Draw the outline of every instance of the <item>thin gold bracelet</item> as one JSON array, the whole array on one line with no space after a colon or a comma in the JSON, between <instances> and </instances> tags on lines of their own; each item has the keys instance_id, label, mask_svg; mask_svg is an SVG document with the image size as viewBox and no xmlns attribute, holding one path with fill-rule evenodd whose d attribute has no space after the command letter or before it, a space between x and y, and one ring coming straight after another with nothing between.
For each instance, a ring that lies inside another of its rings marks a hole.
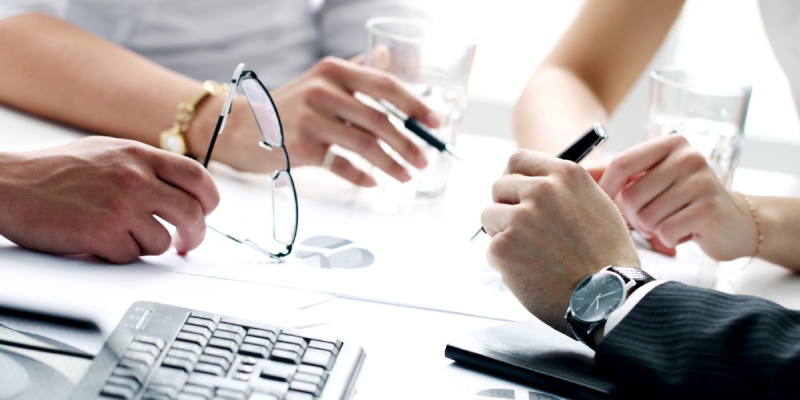
<instances>
[{"instance_id":1,"label":"thin gold bracelet","mask_svg":"<svg viewBox=\"0 0 800 400\"><path fill-rule=\"evenodd\" d=\"M758 239L756 251L751 257L747 264L749 264L755 258L759 255L762 249L763 245L763 235L761 227L760 219L755 207L750 198L746 195L740 192L736 192L741 196L747 205L756 226L757 238Z\"/></svg>"}]
</instances>

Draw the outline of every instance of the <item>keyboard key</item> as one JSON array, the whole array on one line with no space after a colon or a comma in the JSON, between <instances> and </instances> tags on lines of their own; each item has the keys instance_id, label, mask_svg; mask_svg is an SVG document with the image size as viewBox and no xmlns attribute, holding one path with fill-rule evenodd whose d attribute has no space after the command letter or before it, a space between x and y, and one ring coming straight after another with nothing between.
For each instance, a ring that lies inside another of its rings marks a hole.
<instances>
[{"instance_id":1,"label":"keyboard key","mask_svg":"<svg viewBox=\"0 0 800 400\"><path fill-rule=\"evenodd\" d=\"M244 343L239 349L239 354L240 354L252 357L261 358L265 358L269 357L270 353L269 349L263 346L253 345L255 344L250 344Z\"/></svg>"},{"instance_id":2,"label":"keyboard key","mask_svg":"<svg viewBox=\"0 0 800 400\"><path fill-rule=\"evenodd\" d=\"M176 392L180 390L185 384L188 378L188 374L186 372L179 370L170 368L161 367L157 371L154 377L150 383L150 388L158 387L161 388L170 388L175 389ZM157 391L166 393L167 391L159 390ZM170 396L174 398L175 394Z\"/></svg>"},{"instance_id":3,"label":"keyboard key","mask_svg":"<svg viewBox=\"0 0 800 400\"><path fill-rule=\"evenodd\" d=\"M232 363L235 355L230 351L213 347L209 347L204 350L204 354L206 354L225 359L228 363Z\"/></svg>"},{"instance_id":4,"label":"keyboard key","mask_svg":"<svg viewBox=\"0 0 800 400\"><path fill-rule=\"evenodd\" d=\"M262 368L260 376L265 379L268 379L287 382L292 378L297 371L297 366L279 362L269 361L265 361L258 365Z\"/></svg>"},{"instance_id":5,"label":"keyboard key","mask_svg":"<svg viewBox=\"0 0 800 400\"><path fill-rule=\"evenodd\" d=\"M196 311L192 311L190 319L192 317L209 320L210 321L214 323L215 325L220 323L220 316L211 313Z\"/></svg>"},{"instance_id":6,"label":"keyboard key","mask_svg":"<svg viewBox=\"0 0 800 400\"><path fill-rule=\"evenodd\" d=\"M334 343L315 340L309 342L308 348L309 347L324 350L331 352L335 356L337 356L339 352L339 348L336 347Z\"/></svg>"},{"instance_id":7,"label":"keyboard key","mask_svg":"<svg viewBox=\"0 0 800 400\"><path fill-rule=\"evenodd\" d=\"M123 358L120 362L120 364L128 368L134 376L134 377L139 383L143 383L149 374L150 369L144 362L130 359L128 358Z\"/></svg>"},{"instance_id":8,"label":"keyboard key","mask_svg":"<svg viewBox=\"0 0 800 400\"><path fill-rule=\"evenodd\" d=\"M296 353L301 356L303 355L304 349L304 348L296 344L278 341L275 345L274 348L275 350L279 350L277 349L289 351Z\"/></svg>"},{"instance_id":9,"label":"keyboard key","mask_svg":"<svg viewBox=\"0 0 800 400\"><path fill-rule=\"evenodd\" d=\"M289 383L271 380L256 379L249 382L250 387L252 387L254 391L256 391L273 394L281 398L288 392L289 388Z\"/></svg>"},{"instance_id":10,"label":"keyboard key","mask_svg":"<svg viewBox=\"0 0 800 400\"><path fill-rule=\"evenodd\" d=\"M175 341L171 346L171 349L176 349L186 351L196 355L199 357L202 353L203 349L199 345L192 343L179 341Z\"/></svg>"},{"instance_id":11,"label":"keyboard key","mask_svg":"<svg viewBox=\"0 0 800 400\"><path fill-rule=\"evenodd\" d=\"M127 387L113 384L107 384L102 388L101 394L111 397L127 400L132 399L138 392Z\"/></svg>"},{"instance_id":12,"label":"keyboard key","mask_svg":"<svg viewBox=\"0 0 800 400\"><path fill-rule=\"evenodd\" d=\"M284 329L283 332L284 333L291 335L302 337L310 341L315 340L333 343L336 348L341 349L343 343L336 338L322 334L311 333L300 330L294 329Z\"/></svg>"},{"instance_id":13,"label":"keyboard key","mask_svg":"<svg viewBox=\"0 0 800 400\"><path fill-rule=\"evenodd\" d=\"M193 364L197 363L199 358L197 354L192 352L187 351L174 348L167 353L167 357L172 357L186 360Z\"/></svg>"},{"instance_id":14,"label":"keyboard key","mask_svg":"<svg viewBox=\"0 0 800 400\"><path fill-rule=\"evenodd\" d=\"M164 360L162 364L164 366L182 369L184 371L189 372L193 371L194 363L186 359L182 358L167 356Z\"/></svg>"},{"instance_id":15,"label":"keyboard key","mask_svg":"<svg viewBox=\"0 0 800 400\"><path fill-rule=\"evenodd\" d=\"M142 400L170 400L174 399L177 395L176 393L175 397L170 397L168 394L160 393L151 389L148 389L143 396Z\"/></svg>"},{"instance_id":16,"label":"keyboard key","mask_svg":"<svg viewBox=\"0 0 800 400\"><path fill-rule=\"evenodd\" d=\"M284 400L313 400L314 397L311 394L297 391L289 390L284 398Z\"/></svg>"},{"instance_id":17,"label":"keyboard key","mask_svg":"<svg viewBox=\"0 0 800 400\"><path fill-rule=\"evenodd\" d=\"M209 364L215 365L219 365L223 370L227 371L230 366L230 364L227 360L223 358L205 354L200 357L199 361Z\"/></svg>"},{"instance_id":18,"label":"keyboard key","mask_svg":"<svg viewBox=\"0 0 800 400\"><path fill-rule=\"evenodd\" d=\"M244 343L246 343L258 345L266 347L271 350L273 346L273 342L268 339L249 335L248 336L244 338Z\"/></svg>"},{"instance_id":19,"label":"keyboard key","mask_svg":"<svg viewBox=\"0 0 800 400\"><path fill-rule=\"evenodd\" d=\"M281 334L278 338L279 343L280 342L284 342L296 344L299 345L304 351L307 347L307 345L306 340L301 337L292 335L285 334Z\"/></svg>"},{"instance_id":20,"label":"keyboard key","mask_svg":"<svg viewBox=\"0 0 800 400\"><path fill-rule=\"evenodd\" d=\"M193 372L199 372L217 376L221 376L226 372L221 366L217 365L209 364L200 362L196 365Z\"/></svg>"},{"instance_id":21,"label":"keyboard key","mask_svg":"<svg viewBox=\"0 0 800 400\"><path fill-rule=\"evenodd\" d=\"M141 386L133 377L124 377L120 376L112 375L109 379L107 383L127 388L134 392L138 392Z\"/></svg>"},{"instance_id":22,"label":"keyboard key","mask_svg":"<svg viewBox=\"0 0 800 400\"><path fill-rule=\"evenodd\" d=\"M212 331L207 328L193 325L184 325L184 326L181 331L186 332L198 334L203 336L207 340L211 338L212 332Z\"/></svg>"},{"instance_id":23,"label":"keyboard key","mask_svg":"<svg viewBox=\"0 0 800 400\"><path fill-rule=\"evenodd\" d=\"M196 394L188 393L184 393L180 394L177 400L209 400L209 398L206 398Z\"/></svg>"},{"instance_id":24,"label":"keyboard key","mask_svg":"<svg viewBox=\"0 0 800 400\"><path fill-rule=\"evenodd\" d=\"M242 343L244 336L234 332L230 331L220 330L214 331L213 337L218 338L226 339L234 341L238 345Z\"/></svg>"},{"instance_id":25,"label":"keyboard key","mask_svg":"<svg viewBox=\"0 0 800 400\"><path fill-rule=\"evenodd\" d=\"M134 373L128 368L122 365L118 365L114 371L112 376L128 377L131 378L136 379Z\"/></svg>"},{"instance_id":26,"label":"keyboard key","mask_svg":"<svg viewBox=\"0 0 800 400\"><path fill-rule=\"evenodd\" d=\"M313 365L321 367L327 370L330 370L334 363L335 359L332 354L328 351L317 349L311 348L306 351L302 359L303 364Z\"/></svg>"},{"instance_id":27,"label":"keyboard key","mask_svg":"<svg viewBox=\"0 0 800 400\"><path fill-rule=\"evenodd\" d=\"M247 332L249 336L258 337L262 338L267 339L274 343L277 339L277 335L276 331L271 331L260 329L251 329Z\"/></svg>"},{"instance_id":28,"label":"keyboard key","mask_svg":"<svg viewBox=\"0 0 800 400\"><path fill-rule=\"evenodd\" d=\"M242 373L247 374L251 373L253 372L253 368L252 366L244 365L240 365L237 370Z\"/></svg>"},{"instance_id":29,"label":"keyboard key","mask_svg":"<svg viewBox=\"0 0 800 400\"><path fill-rule=\"evenodd\" d=\"M186 385L183 389L183 393L189 393L201 396L206 399L210 399L214 396L214 391L213 387L207 387L192 385Z\"/></svg>"},{"instance_id":30,"label":"keyboard key","mask_svg":"<svg viewBox=\"0 0 800 400\"><path fill-rule=\"evenodd\" d=\"M324 383L323 377L320 375L299 372L294 375L293 379L297 381L301 381L311 383L317 385L321 387Z\"/></svg>"},{"instance_id":31,"label":"keyboard key","mask_svg":"<svg viewBox=\"0 0 800 400\"><path fill-rule=\"evenodd\" d=\"M238 391L227 389L221 388L216 391L216 398L228 399L233 400L247 400L247 395L245 391Z\"/></svg>"},{"instance_id":32,"label":"keyboard key","mask_svg":"<svg viewBox=\"0 0 800 400\"><path fill-rule=\"evenodd\" d=\"M253 392L248 399L249 400L280 400L280 398L270 393L257 392Z\"/></svg>"},{"instance_id":33,"label":"keyboard key","mask_svg":"<svg viewBox=\"0 0 800 400\"><path fill-rule=\"evenodd\" d=\"M154 345L146 343L133 341L131 342L126 350L131 350L143 352L149 354L155 358L157 358L162 351Z\"/></svg>"},{"instance_id":34,"label":"keyboard key","mask_svg":"<svg viewBox=\"0 0 800 400\"><path fill-rule=\"evenodd\" d=\"M318 385L310 383L297 380L295 380L290 383L290 389L293 390L309 393L315 396L319 396L320 388Z\"/></svg>"},{"instance_id":35,"label":"keyboard key","mask_svg":"<svg viewBox=\"0 0 800 400\"><path fill-rule=\"evenodd\" d=\"M198 344L201 347L205 347L209 341L203 336L195 333L185 332L180 332L177 336L177 340Z\"/></svg>"},{"instance_id":36,"label":"keyboard key","mask_svg":"<svg viewBox=\"0 0 800 400\"><path fill-rule=\"evenodd\" d=\"M144 363L148 368L152 368L153 364L155 364L156 359L157 358L148 353L129 349L123 353L122 358L123 360L127 359L129 360L138 361Z\"/></svg>"},{"instance_id":37,"label":"keyboard key","mask_svg":"<svg viewBox=\"0 0 800 400\"><path fill-rule=\"evenodd\" d=\"M241 373L237 373L233 375L233 378L239 380L244 381L248 381L249 379L249 375L247 374Z\"/></svg>"},{"instance_id":38,"label":"keyboard key","mask_svg":"<svg viewBox=\"0 0 800 400\"><path fill-rule=\"evenodd\" d=\"M189 376L188 383L193 385L210 388L223 388L240 391L246 391L248 387L248 383L246 382L238 381L216 376L200 373L195 373Z\"/></svg>"},{"instance_id":39,"label":"keyboard key","mask_svg":"<svg viewBox=\"0 0 800 400\"><path fill-rule=\"evenodd\" d=\"M164 340L160 338L147 335L138 335L134 337L134 341L155 345L159 350L163 350L166 344Z\"/></svg>"},{"instance_id":40,"label":"keyboard key","mask_svg":"<svg viewBox=\"0 0 800 400\"><path fill-rule=\"evenodd\" d=\"M276 326L268 324L251 321L235 318L227 317L223 317L222 322L240 326L245 327L249 329L259 329L276 332L278 329Z\"/></svg>"},{"instance_id":41,"label":"keyboard key","mask_svg":"<svg viewBox=\"0 0 800 400\"><path fill-rule=\"evenodd\" d=\"M238 349L238 345L234 341L226 339L217 338L213 338L208 341L208 347L214 347L219 348L235 353Z\"/></svg>"},{"instance_id":42,"label":"keyboard key","mask_svg":"<svg viewBox=\"0 0 800 400\"><path fill-rule=\"evenodd\" d=\"M289 363L295 364L299 364L301 360L300 356L297 353L285 350L273 350L270 355L270 359L277 360Z\"/></svg>"},{"instance_id":43,"label":"keyboard key","mask_svg":"<svg viewBox=\"0 0 800 400\"><path fill-rule=\"evenodd\" d=\"M216 328L216 324L211 320L203 318L193 317L189 317L186 324L204 327L213 332Z\"/></svg>"},{"instance_id":44,"label":"keyboard key","mask_svg":"<svg viewBox=\"0 0 800 400\"><path fill-rule=\"evenodd\" d=\"M239 335L244 336L246 335L246 331L242 326L234 325L227 323L222 323L218 324L217 331L229 331Z\"/></svg>"},{"instance_id":45,"label":"keyboard key","mask_svg":"<svg viewBox=\"0 0 800 400\"><path fill-rule=\"evenodd\" d=\"M245 365L254 365L258 362L257 361L255 358L251 357L244 357L241 359L241 363Z\"/></svg>"}]
</instances>

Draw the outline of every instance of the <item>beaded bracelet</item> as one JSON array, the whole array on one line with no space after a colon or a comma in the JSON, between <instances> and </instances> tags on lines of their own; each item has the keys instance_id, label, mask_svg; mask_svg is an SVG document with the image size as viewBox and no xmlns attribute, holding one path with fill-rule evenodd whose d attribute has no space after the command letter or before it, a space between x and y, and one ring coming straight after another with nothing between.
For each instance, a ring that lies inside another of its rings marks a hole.
<instances>
[{"instance_id":1,"label":"beaded bracelet","mask_svg":"<svg viewBox=\"0 0 800 400\"><path fill-rule=\"evenodd\" d=\"M756 226L757 237L758 239L757 248L755 252L751 257L747 264L749 264L753 259L759 255L762 249L763 245L763 234L761 228L760 219L757 212L755 207L750 198L746 195L740 192L736 192L741 196L747 205Z\"/></svg>"}]
</instances>

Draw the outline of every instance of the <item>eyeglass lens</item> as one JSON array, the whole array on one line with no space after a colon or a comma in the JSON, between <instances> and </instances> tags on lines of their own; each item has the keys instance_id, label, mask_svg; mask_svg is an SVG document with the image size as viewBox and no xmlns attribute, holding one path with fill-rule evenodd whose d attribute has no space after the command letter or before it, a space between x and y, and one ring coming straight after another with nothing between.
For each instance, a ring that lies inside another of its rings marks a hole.
<instances>
[{"instance_id":1,"label":"eyeglass lens","mask_svg":"<svg viewBox=\"0 0 800 400\"><path fill-rule=\"evenodd\" d=\"M267 93L261 85L256 79L246 78L241 81L240 84L244 90L249 102L250 106L258 124L265 141L272 146L283 147L283 139L281 133L281 129L275 107Z\"/></svg>"},{"instance_id":2,"label":"eyeglass lens","mask_svg":"<svg viewBox=\"0 0 800 400\"><path fill-rule=\"evenodd\" d=\"M293 183L289 173L285 171L278 171L273 177L272 187L274 232L273 233L274 239L280 243L289 246L293 244L295 238L297 226L297 205Z\"/></svg>"}]
</instances>

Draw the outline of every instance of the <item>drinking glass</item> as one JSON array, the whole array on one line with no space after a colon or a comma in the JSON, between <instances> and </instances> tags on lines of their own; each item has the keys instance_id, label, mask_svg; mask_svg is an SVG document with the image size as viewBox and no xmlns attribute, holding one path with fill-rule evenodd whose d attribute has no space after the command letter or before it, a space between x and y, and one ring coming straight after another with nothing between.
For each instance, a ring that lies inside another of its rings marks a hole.
<instances>
[{"instance_id":1,"label":"drinking glass","mask_svg":"<svg viewBox=\"0 0 800 400\"><path fill-rule=\"evenodd\" d=\"M648 131L650 137L676 133L685 136L689 143L702 154L726 188L730 188L741 150L744 128L751 92L751 86L712 76L705 76L671 68L652 71L650 75L650 97Z\"/></svg>"},{"instance_id":2,"label":"drinking glass","mask_svg":"<svg viewBox=\"0 0 800 400\"><path fill-rule=\"evenodd\" d=\"M419 19L394 17L371 18L366 24L367 32L366 65L387 71L399 78L409 90L418 96L440 117L441 125L430 131L444 142L455 145L459 124L467 102L467 89L476 45L474 38L464 32ZM441 196L445 190L452 160L450 155L439 151L408 133L422 148L429 163L428 167L414 175L416 197L433 198ZM400 130L404 130L401 121L394 121Z\"/></svg>"}]
</instances>

